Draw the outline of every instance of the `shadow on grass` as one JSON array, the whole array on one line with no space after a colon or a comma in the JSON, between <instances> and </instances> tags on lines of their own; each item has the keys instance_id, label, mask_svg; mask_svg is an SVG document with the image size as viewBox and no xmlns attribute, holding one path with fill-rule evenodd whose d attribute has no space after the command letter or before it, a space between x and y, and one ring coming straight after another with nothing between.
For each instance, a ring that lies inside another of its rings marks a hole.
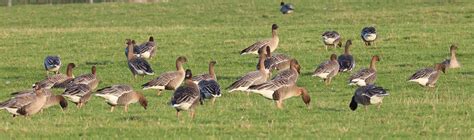
<instances>
[{"instance_id":1,"label":"shadow on grass","mask_svg":"<svg viewBox=\"0 0 474 140\"><path fill-rule=\"evenodd\" d=\"M328 112L339 112L350 111L348 110L341 109L331 108L327 108L315 107L312 109L315 109ZM349 110L349 107L348 108Z\"/></svg>"},{"instance_id":2,"label":"shadow on grass","mask_svg":"<svg viewBox=\"0 0 474 140\"><path fill-rule=\"evenodd\" d=\"M115 63L114 62L107 60L103 61L86 61L85 64L88 65L107 65Z\"/></svg>"}]
</instances>

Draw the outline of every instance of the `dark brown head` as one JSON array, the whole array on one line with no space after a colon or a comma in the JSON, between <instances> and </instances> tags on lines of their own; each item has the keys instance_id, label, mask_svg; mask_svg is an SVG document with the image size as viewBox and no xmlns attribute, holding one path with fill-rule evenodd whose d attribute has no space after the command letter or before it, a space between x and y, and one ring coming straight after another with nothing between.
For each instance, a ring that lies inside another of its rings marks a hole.
<instances>
[{"instance_id":1,"label":"dark brown head","mask_svg":"<svg viewBox=\"0 0 474 140\"><path fill-rule=\"evenodd\" d=\"M183 56L181 56L177 58L176 62L185 63L187 62L187 58Z\"/></svg>"},{"instance_id":2,"label":"dark brown head","mask_svg":"<svg viewBox=\"0 0 474 140\"><path fill-rule=\"evenodd\" d=\"M67 67L68 68L75 68L77 66L73 63L69 63Z\"/></svg>"},{"instance_id":3,"label":"dark brown head","mask_svg":"<svg viewBox=\"0 0 474 140\"><path fill-rule=\"evenodd\" d=\"M267 47L269 50L269 47L268 46L264 46L260 48L259 49L258 51L259 57L263 57L261 56L266 57L267 51Z\"/></svg>"},{"instance_id":4,"label":"dark brown head","mask_svg":"<svg viewBox=\"0 0 474 140\"><path fill-rule=\"evenodd\" d=\"M135 45L136 43L136 41L134 40L132 40L132 44Z\"/></svg>"},{"instance_id":5,"label":"dark brown head","mask_svg":"<svg viewBox=\"0 0 474 140\"><path fill-rule=\"evenodd\" d=\"M67 107L68 105L68 104L67 100L62 96L60 95L55 95L55 99L56 97L59 102L59 104L64 111Z\"/></svg>"},{"instance_id":6,"label":"dark brown head","mask_svg":"<svg viewBox=\"0 0 474 140\"><path fill-rule=\"evenodd\" d=\"M190 69L186 69L185 74L185 79L192 79L192 75L193 77L192 72Z\"/></svg>"},{"instance_id":7,"label":"dark brown head","mask_svg":"<svg viewBox=\"0 0 474 140\"><path fill-rule=\"evenodd\" d=\"M305 88L300 87L299 89L299 93L302 98L303 102L305 103L308 108L310 108L311 97L310 96L308 92Z\"/></svg>"},{"instance_id":8,"label":"dark brown head","mask_svg":"<svg viewBox=\"0 0 474 140\"><path fill-rule=\"evenodd\" d=\"M153 42L154 40L153 36L150 36L149 39L150 42Z\"/></svg>"},{"instance_id":9,"label":"dark brown head","mask_svg":"<svg viewBox=\"0 0 474 140\"><path fill-rule=\"evenodd\" d=\"M337 60L337 55L335 54L331 54L330 59L330 60L334 61Z\"/></svg>"},{"instance_id":10,"label":"dark brown head","mask_svg":"<svg viewBox=\"0 0 474 140\"><path fill-rule=\"evenodd\" d=\"M42 89L39 82L36 82L33 87L34 93L37 95L39 95L43 93Z\"/></svg>"},{"instance_id":11,"label":"dark brown head","mask_svg":"<svg viewBox=\"0 0 474 140\"><path fill-rule=\"evenodd\" d=\"M372 58L372 62L373 61L377 62L380 61L380 59L378 55L374 55Z\"/></svg>"},{"instance_id":12,"label":"dark brown head","mask_svg":"<svg viewBox=\"0 0 474 140\"><path fill-rule=\"evenodd\" d=\"M214 65L218 63L214 60L213 60L209 62L210 65Z\"/></svg>"},{"instance_id":13,"label":"dark brown head","mask_svg":"<svg viewBox=\"0 0 474 140\"><path fill-rule=\"evenodd\" d=\"M458 45L452 44L450 48L451 51L453 51L457 50L458 47L456 46Z\"/></svg>"},{"instance_id":14,"label":"dark brown head","mask_svg":"<svg viewBox=\"0 0 474 140\"><path fill-rule=\"evenodd\" d=\"M296 59L291 59L290 62L290 68L291 68L295 69L299 74L300 72L301 67Z\"/></svg>"},{"instance_id":15,"label":"dark brown head","mask_svg":"<svg viewBox=\"0 0 474 140\"><path fill-rule=\"evenodd\" d=\"M271 51L270 47L267 46L265 50L266 50L266 55L267 57L271 57Z\"/></svg>"},{"instance_id":16,"label":"dark brown head","mask_svg":"<svg viewBox=\"0 0 474 140\"><path fill-rule=\"evenodd\" d=\"M281 6L285 5L285 3L283 2L281 2L280 5Z\"/></svg>"},{"instance_id":17,"label":"dark brown head","mask_svg":"<svg viewBox=\"0 0 474 140\"><path fill-rule=\"evenodd\" d=\"M435 65L435 69L439 71L443 71L441 72L445 73L446 67L447 66L439 63L438 63L436 64Z\"/></svg>"},{"instance_id":18,"label":"dark brown head","mask_svg":"<svg viewBox=\"0 0 474 140\"><path fill-rule=\"evenodd\" d=\"M126 44L128 45L132 45L133 44L131 39L126 39Z\"/></svg>"},{"instance_id":19,"label":"dark brown head","mask_svg":"<svg viewBox=\"0 0 474 140\"><path fill-rule=\"evenodd\" d=\"M348 47L352 45L352 40L350 39L348 40L347 40L345 45Z\"/></svg>"},{"instance_id":20,"label":"dark brown head","mask_svg":"<svg viewBox=\"0 0 474 140\"><path fill-rule=\"evenodd\" d=\"M92 66L91 71L92 74L95 75L96 75L96 66L94 66L96 65Z\"/></svg>"},{"instance_id":21,"label":"dark brown head","mask_svg":"<svg viewBox=\"0 0 474 140\"><path fill-rule=\"evenodd\" d=\"M277 24L272 24L272 30L277 30L279 28Z\"/></svg>"},{"instance_id":22,"label":"dark brown head","mask_svg":"<svg viewBox=\"0 0 474 140\"><path fill-rule=\"evenodd\" d=\"M136 92L136 94L139 98L139 102L142 107L146 110L147 108L148 102L146 98L144 97L142 93Z\"/></svg>"}]
</instances>

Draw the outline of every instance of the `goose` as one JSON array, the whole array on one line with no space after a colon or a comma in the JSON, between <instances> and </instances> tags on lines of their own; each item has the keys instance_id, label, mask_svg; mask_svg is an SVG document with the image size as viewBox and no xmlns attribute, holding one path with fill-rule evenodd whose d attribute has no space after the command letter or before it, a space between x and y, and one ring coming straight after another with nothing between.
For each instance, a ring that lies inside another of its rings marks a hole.
<instances>
[{"instance_id":1,"label":"goose","mask_svg":"<svg viewBox=\"0 0 474 140\"><path fill-rule=\"evenodd\" d=\"M150 66L150 65L145 59L138 57L134 56L134 51L132 42L128 39L127 40L127 44L130 51L128 51L127 59L128 61L128 66L134 77L135 79L137 75L145 76L143 75L154 75L154 72Z\"/></svg>"},{"instance_id":2,"label":"goose","mask_svg":"<svg viewBox=\"0 0 474 140\"><path fill-rule=\"evenodd\" d=\"M440 75L440 71L445 72L445 65L439 64L435 64L435 68L428 68L420 69L409 78L408 81L412 82L416 82L423 86L434 87Z\"/></svg>"},{"instance_id":3,"label":"goose","mask_svg":"<svg viewBox=\"0 0 474 140\"><path fill-rule=\"evenodd\" d=\"M456 54L457 47L454 43L450 48L451 58L449 59L447 59L441 63L444 65L445 65L446 68L460 68L460 63L457 61Z\"/></svg>"},{"instance_id":4,"label":"goose","mask_svg":"<svg viewBox=\"0 0 474 140\"><path fill-rule=\"evenodd\" d=\"M322 78L326 84L327 85L331 83L331 79L335 76L336 76L338 72L340 67L338 62L337 60L337 56L336 54L332 54L330 57L330 60L324 62L320 64L316 70L314 71L312 76L314 77L316 76Z\"/></svg>"},{"instance_id":5,"label":"goose","mask_svg":"<svg viewBox=\"0 0 474 140\"><path fill-rule=\"evenodd\" d=\"M139 45L136 45L135 41L133 39L132 44L132 48L133 53L132 53L135 57L139 58L148 59L152 59L156 54L156 44L153 36L150 36L148 41L143 43ZM129 50L132 50L127 46L125 49L125 55L128 57Z\"/></svg>"},{"instance_id":6,"label":"goose","mask_svg":"<svg viewBox=\"0 0 474 140\"><path fill-rule=\"evenodd\" d=\"M355 66L356 65L355 60L351 54L349 50L350 46L352 45L352 41L351 40L347 40L345 45L345 49L344 54L341 54L338 58L338 62L340 66L339 71L339 72L352 71Z\"/></svg>"},{"instance_id":7,"label":"goose","mask_svg":"<svg viewBox=\"0 0 474 140\"><path fill-rule=\"evenodd\" d=\"M64 74L57 74L50 76L49 76L45 79L41 81L37 82L39 87L40 86L43 89L49 89L53 87L60 87L59 85L65 84L65 83L70 81L70 80L74 78L73 71L74 67L75 69L75 64L73 63L69 63L67 67L66 75ZM35 86L37 85L32 85Z\"/></svg>"},{"instance_id":8,"label":"goose","mask_svg":"<svg viewBox=\"0 0 474 140\"><path fill-rule=\"evenodd\" d=\"M54 72L56 74L60 73L59 72L59 70L61 66L61 61L59 56L47 56L44 60L44 67L46 71L46 75L49 75L49 72Z\"/></svg>"},{"instance_id":9,"label":"goose","mask_svg":"<svg viewBox=\"0 0 474 140\"><path fill-rule=\"evenodd\" d=\"M341 47L342 43L341 45L340 39L341 37L338 32L334 31L327 31L323 33L322 36L323 43L325 44L325 48L327 51L328 46L334 46L332 47L336 48L336 45L340 47Z\"/></svg>"},{"instance_id":10,"label":"goose","mask_svg":"<svg viewBox=\"0 0 474 140\"><path fill-rule=\"evenodd\" d=\"M366 46L370 46L372 43L375 44L375 40L377 39L377 36L375 27L364 27L361 32L361 37L364 42Z\"/></svg>"},{"instance_id":11,"label":"goose","mask_svg":"<svg viewBox=\"0 0 474 140\"><path fill-rule=\"evenodd\" d=\"M367 110L367 106L370 105L377 104L377 108L380 109L382 102L384 97L389 95L389 93L382 87L376 86L372 84L371 85L363 86L357 88L352 98L350 103L349 106L352 111L355 111L357 108L359 103L360 104L364 105L366 112Z\"/></svg>"},{"instance_id":12,"label":"goose","mask_svg":"<svg viewBox=\"0 0 474 140\"><path fill-rule=\"evenodd\" d=\"M200 81L205 80L213 80L217 81L217 80L214 69L216 62L217 61L211 61L210 60L208 69L209 73L205 74L198 75L193 77L192 79L197 85Z\"/></svg>"},{"instance_id":13,"label":"goose","mask_svg":"<svg viewBox=\"0 0 474 140\"><path fill-rule=\"evenodd\" d=\"M192 118L193 120L195 117L195 108L198 104L200 100L200 93L198 85L195 84L192 80L192 74L191 70L187 69L185 73L185 79L184 85L177 88L172 97L171 102L172 107L176 109L176 115L179 120L180 112L180 111L185 110L189 110Z\"/></svg>"},{"instance_id":14,"label":"goose","mask_svg":"<svg viewBox=\"0 0 474 140\"><path fill-rule=\"evenodd\" d=\"M294 7L293 5L289 3L286 4L283 2L280 3L281 9L280 7L280 12L282 12L282 14L289 14L294 12Z\"/></svg>"},{"instance_id":15,"label":"goose","mask_svg":"<svg viewBox=\"0 0 474 140\"><path fill-rule=\"evenodd\" d=\"M248 88L253 85L258 85L263 83L266 82L269 76L269 71L264 68L264 63L265 57L266 55L261 51L263 51L269 46L267 46L260 49L259 50L260 54L259 59L259 63L260 65L259 70L250 72L245 75L236 81L234 82L228 87L225 89L230 90L227 92L240 91L247 91Z\"/></svg>"},{"instance_id":16,"label":"goose","mask_svg":"<svg viewBox=\"0 0 474 140\"><path fill-rule=\"evenodd\" d=\"M91 90L96 89L100 81L97 76L96 73L96 66L92 66L91 71L91 73L87 74L79 75L81 76L76 77L70 81L66 84L66 89L69 86L73 86L79 84L84 84L89 86Z\"/></svg>"},{"instance_id":17,"label":"goose","mask_svg":"<svg viewBox=\"0 0 474 140\"><path fill-rule=\"evenodd\" d=\"M92 90L89 85L83 84L75 84L77 85L72 85L67 87L66 89L62 94L62 95L72 102L75 103L77 108L81 108L89 101L91 97Z\"/></svg>"},{"instance_id":18,"label":"goose","mask_svg":"<svg viewBox=\"0 0 474 140\"><path fill-rule=\"evenodd\" d=\"M185 70L184 70L182 65L187 62L187 61L186 57L182 56L181 56L176 59L176 71L172 71L161 74L160 76L142 85L143 89L143 90L152 89L156 89L158 90L157 95L160 96L162 90L175 90L183 81L185 77Z\"/></svg>"},{"instance_id":19,"label":"goose","mask_svg":"<svg viewBox=\"0 0 474 140\"><path fill-rule=\"evenodd\" d=\"M46 89L42 88L44 93L46 93L47 96L48 94L47 100L41 109L40 113L43 109L44 109L48 108L52 106L58 105L60 106L62 110L64 110L66 109L68 105L67 101L63 96L59 95L53 95L51 90L50 89ZM23 90L25 91L20 91L12 93L10 94L16 97L17 96L36 96L34 90ZM41 86L40 87L41 89Z\"/></svg>"},{"instance_id":20,"label":"goose","mask_svg":"<svg viewBox=\"0 0 474 140\"><path fill-rule=\"evenodd\" d=\"M124 106L124 111L128 113L128 105L134 103L139 102L142 107L146 110L147 108L148 102L146 98L141 93L133 91L132 87L127 85L114 85L106 87L105 87L96 91L98 92L94 95L96 96L104 98L106 101L111 107L110 113L114 111L115 106Z\"/></svg>"},{"instance_id":21,"label":"goose","mask_svg":"<svg viewBox=\"0 0 474 140\"><path fill-rule=\"evenodd\" d=\"M296 84L297 81L299 76L300 66L296 60L292 59L290 62L291 64L290 68L279 73L271 80L261 84L257 85L250 86L248 90L259 94L267 98L272 98L273 95L275 91L283 87L291 86L295 84Z\"/></svg>"},{"instance_id":22,"label":"goose","mask_svg":"<svg viewBox=\"0 0 474 140\"><path fill-rule=\"evenodd\" d=\"M213 105L216 99L216 98L221 97L221 91L220 86L217 81L213 79L208 79L210 80L201 80L198 84L198 85L200 92L200 99L201 105L205 99L211 99L211 102Z\"/></svg>"},{"instance_id":23,"label":"goose","mask_svg":"<svg viewBox=\"0 0 474 140\"><path fill-rule=\"evenodd\" d=\"M258 41L240 52L241 55L250 54L258 54L258 50L263 47L267 46L270 47L271 52L273 52L278 46L279 42L279 38L277 33L277 29L279 28L277 24L272 24L272 37L271 39L267 39L259 41Z\"/></svg>"},{"instance_id":24,"label":"goose","mask_svg":"<svg viewBox=\"0 0 474 140\"><path fill-rule=\"evenodd\" d=\"M376 74L376 70L375 66L376 62L380 60L378 56L376 55L374 55L371 60L370 67L359 70L358 72L354 74L349 77L349 85L353 85L364 86L371 84L375 84L374 83L376 80L377 75Z\"/></svg>"},{"instance_id":25,"label":"goose","mask_svg":"<svg viewBox=\"0 0 474 140\"><path fill-rule=\"evenodd\" d=\"M265 52L267 56L264 62L265 68L266 69L271 71L276 70L280 71L288 69L290 66L290 60L291 58L286 55L282 54L272 54L272 53L268 47L267 47L266 51L262 51ZM259 68L259 63L257 63L257 71Z\"/></svg>"},{"instance_id":26,"label":"goose","mask_svg":"<svg viewBox=\"0 0 474 140\"><path fill-rule=\"evenodd\" d=\"M0 104L0 110L5 109L15 117L19 115L28 116L34 115L40 111L46 102L47 101L47 97L51 94L50 92L46 92L38 86L34 86L34 95L28 94L24 94L16 96L8 100L1 103Z\"/></svg>"},{"instance_id":27,"label":"goose","mask_svg":"<svg viewBox=\"0 0 474 140\"><path fill-rule=\"evenodd\" d=\"M303 101L307 107L308 108L310 108L310 104L311 98L306 89L302 87L298 87L295 83L295 85L282 87L275 91L270 99L275 100L276 107L280 109L284 108L283 107L283 101L292 97L299 96L301 96Z\"/></svg>"}]
</instances>

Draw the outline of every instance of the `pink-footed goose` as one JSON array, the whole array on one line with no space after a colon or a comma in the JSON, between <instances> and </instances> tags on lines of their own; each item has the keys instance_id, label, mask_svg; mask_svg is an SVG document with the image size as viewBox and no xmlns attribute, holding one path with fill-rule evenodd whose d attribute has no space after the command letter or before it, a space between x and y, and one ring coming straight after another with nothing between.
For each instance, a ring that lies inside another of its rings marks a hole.
<instances>
[{"instance_id":1,"label":"pink-footed goose","mask_svg":"<svg viewBox=\"0 0 474 140\"><path fill-rule=\"evenodd\" d=\"M145 109L147 109L148 102L145 97L141 93L134 91L133 90L131 86L125 85L114 85L106 87L105 87L96 91L98 92L94 95L104 98L109 105L111 106L111 110L109 111L113 112L116 105L117 106L124 106L124 111L128 113L128 105L134 103L139 102L141 106Z\"/></svg>"},{"instance_id":2,"label":"pink-footed goose","mask_svg":"<svg viewBox=\"0 0 474 140\"><path fill-rule=\"evenodd\" d=\"M450 55L451 53L450 59L447 59L441 63L444 65L445 65L446 68L460 68L461 66L457 59L456 54L457 48L458 48L457 46L453 44L450 48Z\"/></svg>"},{"instance_id":3,"label":"pink-footed goose","mask_svg":"<svg viewBox=\"0 0 474 140\"><path fill-rule=\"evenodd\" d=\"M259 70L250 72L243 76L233 83L227 88L228 92L239 91L245 91L249 92L248 89L250 86L254 85L258 85L263 83L266 82L269 76L269 71L264 68L264 62L266 55L266 54L261 52L267 48L265 47L264 47L259 50L259 63L260 65Z\"/></svg>"},{"instance_id":4,"label":"pink-footed goose","mask_svg":"<svg viewBox=\"0 0 474 140\"><path fill-rule=\"evenodd\" d=\"M428 68L420 69L409 78L408 81L412 82L416 82L423 86L434 87L436 83L439 78L441 72L445 73L445 65L441 64L435 64L435 67L433 68Z\"/></svg>"},{"instance_id":5,"label":"pink-footed goose","mask_svg":"<svg viewBox=\"0 0 474 140\"><path fill-rule=\"evenodd\" d=\"M349 85L353 85L364 86L368 85L373 84L375 83L377 75L376 74L376 69L375 64L380 60L378 56L377 55L373 55L371 61L370 66L371 67L362 69L350 76L348 82L349 80Z\"/></svg>"},{"instance_id":6,"label":"pink-footed goose","mask_svg":"<svg viewBox=\"0 0 474 140\"><path fill-rule=\"evenodd\" d=\"M277 32L278 26L277 24L273 24L272 27L272 37L271 39L267 39L259 41L258 41L240 52L241 55L250 54L258 54L259 49L264 47L266 46L270 47L271 52L273 52L278 46L279 42L279 38Z\"/></svg>"},{"instance_id":7,"label":"pink-footed goose","mask_svg":"<svg viewBox=\"0 0 474 140\"><path fill-rule=\"evenodd\" d=\"M181 85L185 77L185 71L182 65L187 62L187 61L186 57L182 56L181 56L176 59L176 71L172 71L161 74L160 76L142 85L143 89L143 90L152 89L156 89L158 90L157 95L161 95L161 91L164 90L174 90Z\"/></svg>"},{"instance_id":8,"label":"pink-footed goose","mask_svg":"<svg viewBox=\"0 0 474 140\"><path fill-rule=\"evenodd\" d=\"M324 62L320 64L316 70L314 71L312 76L314 77L315 76L322 78L326 84L327 85L329 85L331 83L331 79L335 76L336 76L339 71L339 64L337 60L337 56L336 54L332 54L330 57L330 60Z\"/></svg>"}]
</instances>

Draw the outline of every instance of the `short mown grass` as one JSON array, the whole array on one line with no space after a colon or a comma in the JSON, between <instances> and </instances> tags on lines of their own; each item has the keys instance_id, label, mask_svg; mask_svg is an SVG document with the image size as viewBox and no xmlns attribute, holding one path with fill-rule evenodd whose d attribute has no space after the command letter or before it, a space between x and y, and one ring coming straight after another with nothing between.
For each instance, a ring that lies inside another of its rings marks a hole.
<instances>
[{"instance_id":1,"label":"short mown grass","mask_svg":"<svg viewBox=\"0 0 474 140\"><path fill-rule=\"evenodd\" d=\"M174 0L165 3L143 4L115 3L49 5L21 5L10 7L0 7L0 52L2 60L0 64L0 98L5 101L10 97L9 93L30 88L31 84L44 78L43 60L46 55L60 55L64 64L72 62L78 66L74 73L78 75L90 72L91 64L97 64L100 83L99 88L119 83L132 85L137 91L144 93L150 102L148 110L144 110L138 105L132 105L127 114L120 108L111 113L107 104L101 98L94 98L83 108L79 110L72 105L63 113L57 106L31 117L13 117L5 111L0 111L0 138L5 139L43 138L48 139L136 138L211 139L231 138L236 139L288 139L292 138L305 139L331 138L336 139L385 139L389 138L430 139L436 138L449 139L473 139L473 82L474 74L472 45L474 41L474 2L376 1L324 1L298 0L290 1L298 8L293 15L281 15L278 10L280 1L200 0ZM216 70L220 84L224 88L244 74L255 69L256 56L240 56L238 52L257 40L270 37L270 27L273 22L279 25L280 46L276 51L296 58L303 67L298 84L308 89L312 98L312 108L307 110L299 97L285 101L285 108L281 110L275 108L273 102L254 94L248 96L243 93L226 93L214 105L206 104L197 108L197 117L192 121L185 112L181 122L176 119L175 110L168 105L172 92L166 91L161 97L151 90L142 91L140 86L158 75L133 80L123 52L126 38L144 41L150 36L154 36L158 43L158 55L149 62L157 74L174 70L174 61L179 56L187 56L188 62L185 66L197 74L207 72L207 61L217 60ZM343 48L324 50L320 37L325 30L337 30L345 39L353 39L352 52L357 62L356 70L368 66L371 55L380 55L381 61L377 63L378 77L376 84L388 89L390 93L379 111L373 105L367 110L350 111L348 107L351 97L356 88L347 85L348 72L339 74L330 86L325 86L321 80L310 76L317 65L328 59L331 53L342 54ZM453 43L459 44L458 58L462 65L461 69L449 69L446 74L442 74L435 88L425 88L413 83L406 82L407 78L418 69L432 66L449 56L449 46ZM364 46L359 36L361 28L371 25L376 26L380 37L377 42L377 48ZM60 94L62 90L55 90L55 94Z\"/></svg>"}]
</instances>

